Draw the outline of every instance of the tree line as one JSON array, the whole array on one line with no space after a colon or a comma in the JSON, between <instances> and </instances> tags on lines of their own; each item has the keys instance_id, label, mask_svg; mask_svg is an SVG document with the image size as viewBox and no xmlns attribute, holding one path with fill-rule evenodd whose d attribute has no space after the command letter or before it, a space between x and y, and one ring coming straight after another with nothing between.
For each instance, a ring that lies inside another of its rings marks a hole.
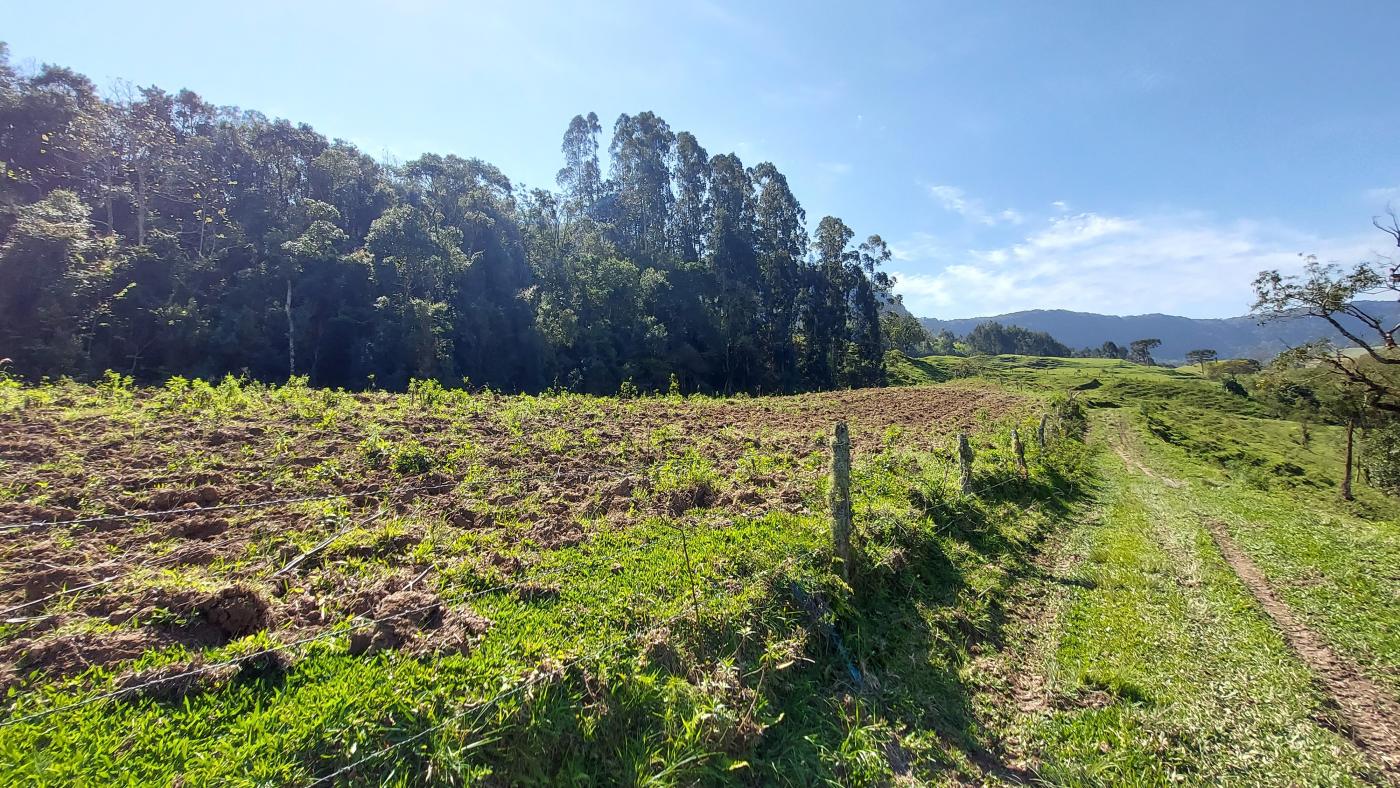
<instances>
[{"instance_id":1,"label":"tree line","mask_svg":"<svg viewBox=\"0 0 1400 788\"><path fill-rule=\"evenodd\" d=\"M319 386L403 388L413 378L528 392L554 386L604 394L625 385L647 390L780 392L881 384L884 376L881 306L893 299L889 249L877 234L857 243L855 232L837 217L822 217L813 230L782 172L770 162L747 166L733 153L710 155L695 137L650 112L618 116L603 154L603 128L593 112L573 117L563 136L557 188L526 188L482 160L429 153L402 164L387 164L308 126L207 102L189 90L127 87L102 96L86 76L49 64L28 75L17 72L0 43L0 353L21 376L95 376L108 368L149 380L171 375L243 374L267 380L302 374Z\"/></svg>"},{"instance_id":2,"label":"tree line","mask_svg":"<svg viewBox=\"0 0 1400 788\"><path fill-rule=\"evenodd\" d=\"M1160 339L1150 338L1134 340L1126 347L1111 341L1105 341L1101 346L1074 349L1045 332L993 321L980 322L961 338L944 328L936 335L929 334L918 319L902 311L887 310L881 315L887 344L912 357L935 355L1026 355L1068 358L1096 358L1119 359L1150 366L1157 364L1150 352L1162 344ZM1202 349L1187 353L1190 363L1201 363L1204 372L1204 362L1217 360L1216 350Z\"/></svg>"}]
</instances>

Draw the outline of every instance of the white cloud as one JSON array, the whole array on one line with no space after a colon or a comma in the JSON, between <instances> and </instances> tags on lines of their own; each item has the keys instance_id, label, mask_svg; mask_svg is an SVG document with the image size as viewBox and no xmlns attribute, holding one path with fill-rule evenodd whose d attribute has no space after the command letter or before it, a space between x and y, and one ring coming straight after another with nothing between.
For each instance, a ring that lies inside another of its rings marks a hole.
<instances>
[{"instance_id":1,"label":"white cloud","mask_svg":"<svg viewBox=\"0 0 1400 788\"><path fill-rule=\"evenodd\" d=\"M955 186L939 184L925 184L929 193L945 210L959 215L972 222L987 226L1002 224L1020 225L1024 220L1024 216L1013 210L989 211L980 199L968 196L963 190Z\"/></svg>"},{"instance_id":2,"label":"white cloud","mask_svg":"<svg viewBox=\"0 0 1400 788\"><path fill-rule=\"evenodd\" d=\"M916 232L899 242L889 244L892 258L898 261L924 261L938 259L945 255L948 251L944 244L934 235L926 232Z\"/></svg>"},{"instance_id":3,"label":"white cloud","mask_svg":"<svg viewBox=\"0 0 1400 788\"><path fill-rule=\"evenodd\" d=\"M1065 212L1069 210L1068 204L1062 200L1056 200L1051 203L1050 206L1059 212Z\"/></svg>"},{"instance_id":4,"label":"white cloud","mask_svg":"<svg viewBox=\"0 0 1400 788\"><path fill-rule=\"evenodd\" d=\"M1352 262L1370 257L1382 244L1374 231L1347 238L1322 238L1273 223L1250 221L1220 222L1199 214L1173 214L1126 217L1088 212L1051 218L1016 242L990 248L950 249L924 234L892 244L899 271L893 271L908 308L916 315L948 318L988 315L1035 308L1056 308L1117 314L1160 312L1198 317L1223 317L1247 313L1252 300L1251 282L1264 269L1298 270L1303 253L1317 253L1322 259Z\"/></svg>"},{"instance_id":5,"label":"white cloud","mask_svg":"<svg viewBox=\"0 0 1400 788\"><path fill-rule=\"evenodd\" d=\"M852 172L853 168L851 164L846 162L821 162L817 166L825 172L831 175L840 176L848 175Z\"/></svg>"},{"instance_id":6,"label":"white cloud","mask_svg":"<svg viewBox=\"0 0 1400 788\"><path fill-rule=\"evenodd\" d=\"M1025 243L1012 248L1019 257L1028 257L1034 250L1066 249L1085 245L1105 236L1127 233L1136 229L1136 222L1116 217L1108 217L1093 213L1084 213L1066 217L1057 217L1049 220L1049 227L1028 236Z\"/></svg>"}]
</instances>

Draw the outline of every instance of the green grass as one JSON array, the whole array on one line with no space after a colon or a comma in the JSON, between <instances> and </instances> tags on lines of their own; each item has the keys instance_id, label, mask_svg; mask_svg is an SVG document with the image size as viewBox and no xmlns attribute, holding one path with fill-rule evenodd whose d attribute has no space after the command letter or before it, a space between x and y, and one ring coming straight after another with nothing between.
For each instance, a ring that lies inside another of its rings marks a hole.
<instances>
[{"instance_id":1,"label":"green grass","mask_svg":"<svg viewBox=\"0 0 1400 788\"><path fill-rule=\"evenodd\" d=\"M1031 743L1026 756L1039 764L1039 777L1055 784L1171 785L1176 783L1282 785L1362 784L1368 769L1349 742L1314 721L1328 715L1306 672L1252 602L1190 510L1180 506L1162 484L1128 472L1117 456L1104 452L1099 465L1104 488L1098 507L1074 533L1067 548L1076 559L1063 582L1067 590L1055 630L1045 637L1053 645L1039 669L1049 676L1052 702L1046 712L1019 716L1012 734Z\"/></svg>"},{"instance_id":2,"label":"green grass","mask_svg":"<svg viewBox=\"0 0 1400 788\"><path fill-rule=\"evenodd\" d=\"M1177 368L1144 366L1117 359L1084 359L1002 355L962 357L935 356L919 359L897 357L891 367L898 370L898 381L891 372L892 381L904 385L935 383L957 378L976 378L992 381L1011 389L1037 393L1058 392L1079 389L1078 395L1090 407L1118 407L1128 403L1151 402L1192 405L1224 413L1265 416L1266 410L1252 399L1228 393L1221 383L1205 380L1197 373Z\"/></svg>"},{"instance_id":3,"label":"green grass","mask_svg":"<svg viewBox=\"0 0 1400 788\"><path fill-rule=\"evenodd\" d=\"M496 484L490 494L521 499L511 504L477 501L476 508L496 518L490 530L461 530L406 510L350 530L330 544L296 592L328 601L351 585L437 565L427 589L490 620L490 629L467 654L349 653L347 630L296 650L290 666L247 665L233 679L178 701L123 697L17 723L23 716L95 697L129 669L182 664L198 649L177 648L145 654L136 662L11 691L0 726L0 782L10 784L120 783L301 784L401 742L405 743L343 775L357 785L489 780L517 784L713 784L727 782L882 785L902 776L930 783L975 778L989 732L972 709L968 668L976 643L998 639L1006 602L1042 538L1058 529L1087 466L1079 443L1059 439L1023 481L1013 467L1008 431L1014 422L987 420L974 435L976 496L958 493L948 446L925 452L895 429L886 434L884 450L861 456L854 478L858 552L851 585L842 581L833 560L821 475L758 436L728 471L692 447L707 445L684 430L655 430L645 440L672 458L649 467L650 491L633 497L634 505L672 512L618 528L602 517L583 522L585 541L553 550L535 542L519 512L544 504L510 484ZM242 384L175 384L154 395L113 382L105 391L71 385L6 393L13 411L59 407L65 419L106 419L125 429L167 430L171 418L198 418L201 429L238 427L260 413L315 431L328 423L373 422L343 453L306 468L318 474L483 474L471 444L413 438L412 422L427 413L450 421L490 418L520 451L567 456L585 445L536 428L560 413L591 418L588 398L507 398L425 389L400 398L327 394L296 386L267 390ZM264 533L233 561L137 578L146 586L215 588L226 574L277 565L351 523L344 502L299 505L298 530ZM744 515L714 500L733 483L796 469L807 511ZM275 469L308 438L292 429L277 455L243 457L260 477L297 482L300 471ZM273 643L264 632L197 655L208 663L254 652ZM624 461L648 446L597 440L587 450ZM526 595L495 587L528 579L555 591ZM254 513L230 517L233 528L256 526ZM709 400L675 400L676 407L710 408ZM137 523L133 530L157 536L161 525ZM27 488L20 497L31 503L43 492ZM23 627L0 633L6 640L24 636ZM1014 423L1029 437L1033 422Z\"/></svg>"},{"instance_id":4,"label":"green grass","mask_svg":"<svg viewBox=\"0 0 1400 788\"><path fill-rule=\"evenodd\" d=\"M1307 447L1299 446L1297 423L1242 418L1219 419L1177 414L1177 431L1192 437L1182 441L1164 441L1140 420L1134 427L1116 425L1161 473L1189 482L1174 494L1178 509L1220 521L1263 572L1282 598L1312 627L1371 676L1400 696L1400 531L1396 500L1357 484L1358 500L1348 503L1338 497L1342 435L1340 428L1311 427L1312 437ZM1235 459L1237 452L1203 452L1198 448L1204 440L1211 446L1239 446L1248 452L1246 462Z\"/></svg>"},{"instance_id":5,"label":"green grass","mask_svg":"<svg viewBox=\"0 0 1400 788\"><path fill-rule=\"evenodd\" d=\"M160 434L160 473L208 473L211 458L180 448L179 433L263 425L276 440L238 458L238 474L276 489L313 490L358 479L401 480L437 473L485 484L500 457L638 469L625 525L591 515L576 523L586 538L573 546L543 546L532 528L551 504L517 481L458 489L480 519L461 527L409 508L351 530L324 550L325 573L308 575L305 591L326 599L357 583L436 566L428 588L492 621L490 629L466 655L349 654L346 633L312 644L285 671L248 668L224 685L181 701L120 699L0 728L0 780L6 784L122 783L300 784L397 743L406 744L343 775L357 785L487 781L515 784L966 784L1006 778L1009 766L1050 784L1356 784L1371 773L1335 725L1307 674L1221 559L1201 523L1222 521L1299 616L1379 682L1400 694L1400 533L1394 500L1360 486L1356 503L1339 501L1340 430L1314 425L1304 446L1299 426L1191 371L1144 367L1114 360L1015 357L910 359L890 354L892 383L1015 390L1037 402L1070 395L1091 415L1097 452L1060 437L1042 458L1034 445L1035 408L980 422L973 495L959 494L950 444L889 429L881 449L860 455L853 481L858 550L852 583L843 582L829 543L820 423L795 438L758 427L700 435L686 419L733 405L721 399L669 397L622 401L566 395L507 397L418 386L407 396L315 391L296 381L284 387L179 380L154 393L111 378L101 386L0 387L0 414L22 419L53 412L56 443L81 446L93 419L109 424L112 445ZM147 586L216 588L228 575L282 562L351 523L344 501L295 506L297 529L271 528L226 562L143 574ZM83 452L65 449L45 461L71 485L0 485L0 500L94 512L104 480L87 478ZM14 691L6 698L10 719L103 692L127 665ZM1028 712L1006 693L1018 674L1038 677L1048 690L1048 707ZM780 512L741 497L780 479L795 485L798 504ZM620 437L611 427L642 408L674 409L674 416ZM1014 425L1030 448L1030 478L1016 475L1008 436ZM200 655L214 661L268 645L264 633ZM136 668L183 662L195 652L180 648L143 655ZM1113 443L1160 475L1185 481L1179 489L1124 466ZM1039 597L1056 615L1027 622L1018 617ZM527 579L549 592L524 594L493 587ZM779 397L758 406L780 415L800 400ZM257 513L231 515L232 528L257 527ZM0 629L0 643L25 635L14 625ZM155 523L133 531L161 537Z\"/></svg>"}]
</instances>

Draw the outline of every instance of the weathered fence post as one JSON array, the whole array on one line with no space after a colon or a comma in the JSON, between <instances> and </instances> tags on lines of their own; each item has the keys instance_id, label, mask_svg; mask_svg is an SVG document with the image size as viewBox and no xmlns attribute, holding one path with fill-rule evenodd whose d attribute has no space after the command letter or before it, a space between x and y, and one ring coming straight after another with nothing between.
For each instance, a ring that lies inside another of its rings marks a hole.
<instances>
[{"instance_id":1,"label":"weathered fence post","mask_svg":"<svg viewBox=\"0 0 1400 788\"><path fill-rule=\"evenodd\" d=\"M843 421L836 423L831 448L831 482L830 501L834 547L836 556L842 562L841 571L842 577L849 583L852 575L853 553L851 543L852 521L852 507L850 491L850 444L847 424Z\"/></svg>"},{"instance_id":2,"label":"weathered fence post","mask_svg":"<svg viewBox=\"0 0 1400 788\"><path fill-rule=\"evenodd\" d=\"M1047 430L1049 414L1045 412L1041 417L1037 430L1037 445L1039 452L1043 454L1046 448L1047 440Z\"/></svg>"},{"instance_id":3,"label":"weathered fence post","mask_svg":"<svg viewBox=\"0 0 1400 788\"><path fill-rule=\"evenodd\" d=\"M1011 437L1012 447L1018 471L1020 476L1024 481L1028 476L1028 471L1025 456L1025 447L1016 428L1012 428L1011 433Z\"/></svg>"},{"instance_id":4,"label":"weathered fence post","mask_svg":"<svg viewBox=\"0 0 1400 788\"><path fill-rule=\"evenodd\" d=\"M957 437L957 447L960 470L960 489L963 494L972 492L972 465L974 457L967 433L959 433Z\"/></svg>"}]
</instances>

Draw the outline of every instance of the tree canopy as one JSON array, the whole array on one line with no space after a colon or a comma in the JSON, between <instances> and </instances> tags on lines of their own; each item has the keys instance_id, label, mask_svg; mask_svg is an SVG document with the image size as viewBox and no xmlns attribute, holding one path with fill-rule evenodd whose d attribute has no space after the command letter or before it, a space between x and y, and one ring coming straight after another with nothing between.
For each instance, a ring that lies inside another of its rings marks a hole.
<instances>
[{"instance_id":1,"label":"tree canopy","mask_svg":"<svg viewBox=\"0 0 1400 788\"><path fill-rule=\"evenodd\" d=\"M1073 357L1074 351L1045 332L1032 331L1015 325L1003 325L993 320L976 325L963 340L972 353L992 355L1013 354L1065 357Z\"/></svg>"},{"instance_id":2,"label":"tree canopy","mask_svg":"<svg viewBox=\"0 0 1400 788\"><path fill-rule=\"evenodd\" d=\"M810 238L806 215L779 168L768 161L749 166L732 153L710 155L695 137L648 111L618 116L601 162L603 126L594 112L577 115L564 128L557 191L523 187L483 160L430 153L401 164L385 164L308 126L207 102L193 92L129 87L102 96L85 76L54 65L19 74L0 43L0 308L0 357L11 357L16 374L93 376L112 368L147 380L172 375L242 374L267 380L302 374L320 386L403 388L412 377L525 391L555 386L598 393L615 392L625 381L641 389L667 389L673 378L684 391L782 391L880 384L884 379L881 313L894 283L881 269L891 255L878 235L861 242L838 217L823 217Z\"/></svg>"},{"instance_id":3,"label":"tree canopy","mask_svg":"<svg viewBox=\"0 0 1400 788\"><path fill-rule=\"evenodd\" d=\"M1321 264L1315 256L1309 256L1302 274L1288 277L1275 270L1262 271L1253 283L1256 296L1254 311L1264 322L1311 315L1325 320L1361 350L1357 354L1327 342L1313 342L1290 351L1297 359L1324 367L1363 394L1369 407L1400 415L1400 347L1397 343L1400 325L1387 322L1363 306L1362 298L1380 296L1400 299L1400 261L1382 256L1345 269L1335 264ZM1373 222L1400 249L1400 217L1391 211L1388 224L1377 218ZM1359 329L1352 327L1342 318L1349 318Z\"/></svg>"}]
</instances>

